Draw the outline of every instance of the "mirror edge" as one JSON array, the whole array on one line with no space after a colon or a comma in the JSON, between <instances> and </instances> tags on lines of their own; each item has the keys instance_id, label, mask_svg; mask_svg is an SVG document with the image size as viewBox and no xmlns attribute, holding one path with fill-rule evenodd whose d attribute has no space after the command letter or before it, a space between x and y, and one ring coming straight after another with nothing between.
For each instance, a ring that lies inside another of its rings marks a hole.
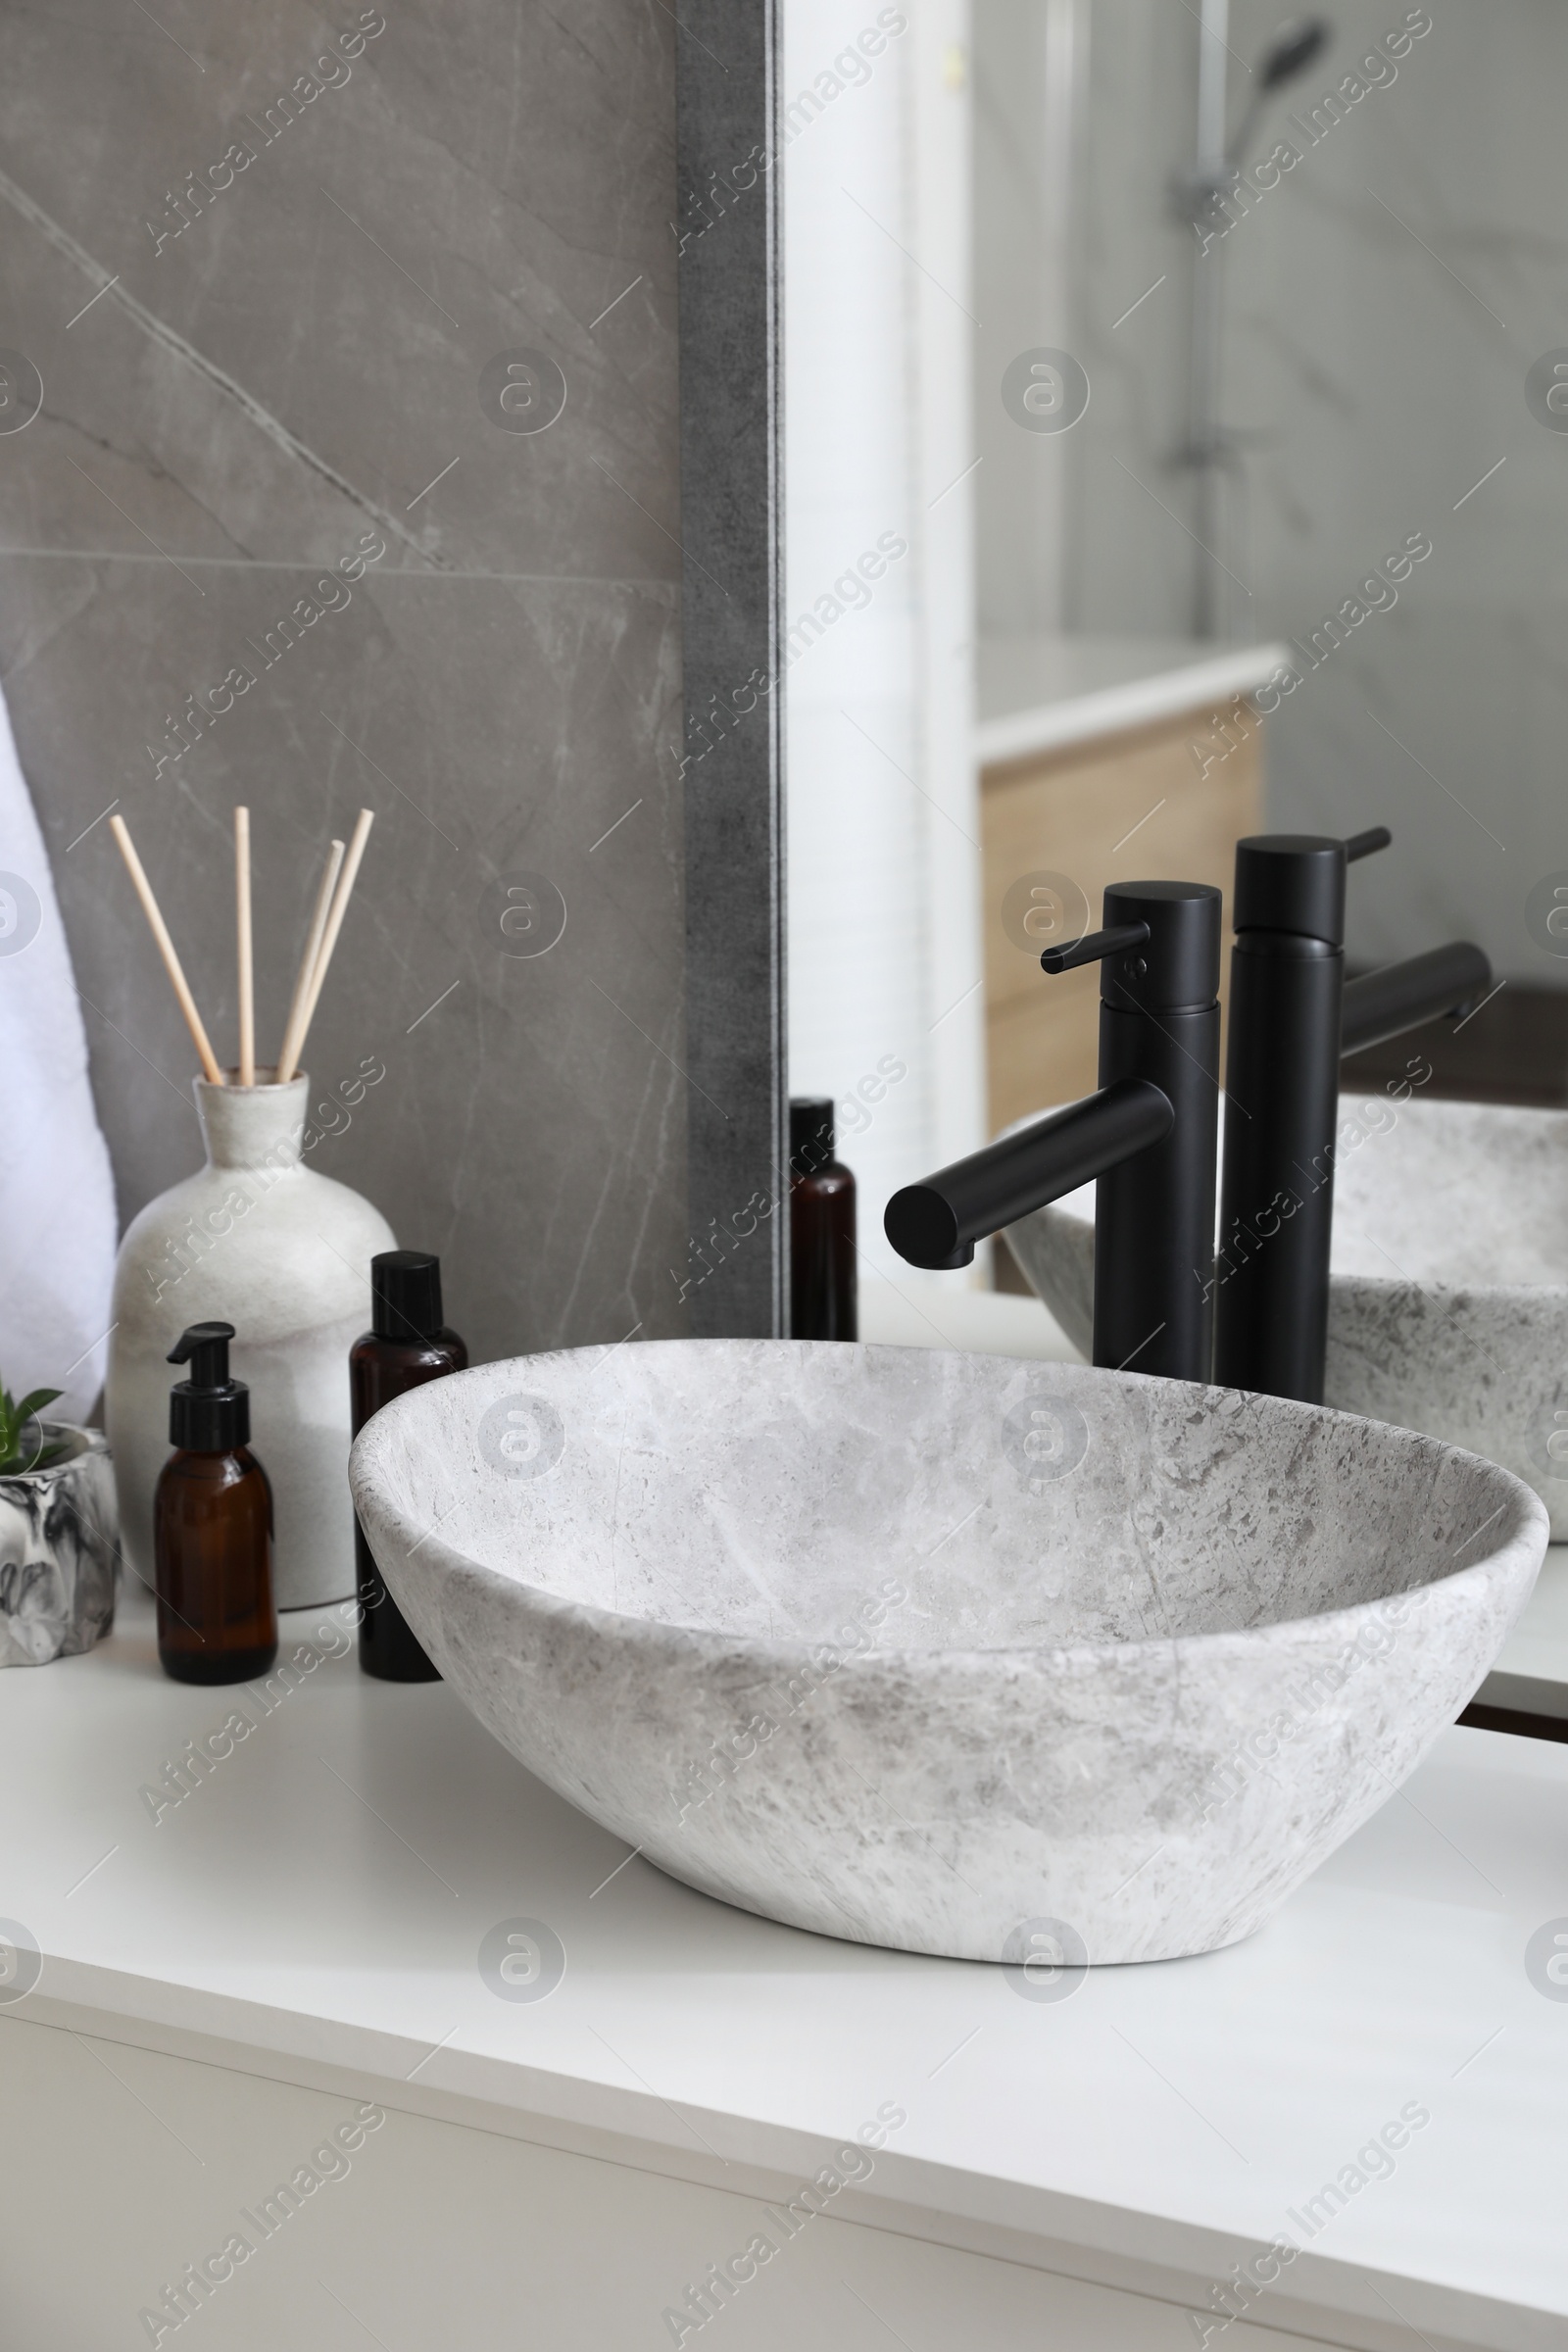
<instances>
[{"instance_id":1,"label":"mirror edge","mask_svg":"<svg viewBox=\"0 0 1568 2352\"><path fill-rule=\"evenodd\" d=\"M787 1107L784 818L784 718L779 652L783 556L781 214L776 124L782 0L685 0L677 31L677 181L684 745L683 749L690 1265L685 1271L693 1336L783 1336L787 1331Z\"/></svg>"}]
</instances>

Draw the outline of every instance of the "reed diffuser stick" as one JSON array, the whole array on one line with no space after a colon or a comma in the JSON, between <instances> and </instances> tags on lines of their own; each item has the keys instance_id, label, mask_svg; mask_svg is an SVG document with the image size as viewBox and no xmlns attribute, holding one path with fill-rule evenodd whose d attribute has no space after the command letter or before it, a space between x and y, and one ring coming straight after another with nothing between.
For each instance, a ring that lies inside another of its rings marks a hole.
<instances>
[{"instance_id":1,"label":"reed diffuser stick","mask_svg":"<svg viewBox=\"0 0 1568 2352\"><path fill-rule=\"evenodd\" d=\"M337 879L344 860L345 844L333 838L319 885L288 1012L276 1068L277 1077L296 1059L301 1049L306 1006Z\"/></svg>"},{"instance_id":2,"label":"reed diffuser stick","mask_svg":"<svg viewBox=\"0 0 1568 2352\"><path fill-rule=\"evenodd\" d=\"M373 818L373 811L361 808L338 880L299 1027L299 1034L291 1053L281 1057L276 1076L278 1084L293 1077L335 947Z\"/></svg>"},{"instance_id":3,"label":"reed diffuser stick","mask_svg":"<svg viewBox=\"0 0 1568 2352\"><path fill-rule=\"evenodd\" d=\"M238 807L234 809L239 1048L238 1084L249 1089L256 1083L250 819L248 807Z\"/></svg>"},{"instance_id":4,"label":"reed diffuser stick","mask_svg":"<svg viewBox=\"0 0 1568 2352\"><path fill-rule=\"evenodd\" d=\"M217 1060L170 935L151 887L122 817L118 814L110 816L110 828L115 837L137 893L209 1082L220 1087L225 1083L224 1074Z\"/></svg>"}]
</instances>

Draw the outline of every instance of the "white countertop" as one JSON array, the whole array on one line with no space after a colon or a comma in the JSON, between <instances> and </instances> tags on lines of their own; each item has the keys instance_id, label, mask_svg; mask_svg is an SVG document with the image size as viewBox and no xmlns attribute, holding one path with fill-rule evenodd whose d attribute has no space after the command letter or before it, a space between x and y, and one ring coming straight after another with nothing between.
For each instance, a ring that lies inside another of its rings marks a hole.
<instances>
[{"instance_id":1,"label":"white countertop","mask_svg":"<svg viewBox=\"0 0 1568 2352\"><path fill-rule=\"evenodd\" d=\"M990 1291L912 1271L900 1279L868 1278L859 1284L859 1336L864 1342L884 1345L946 1348L977 1353L1078 1363L1086 1361L1039 1298L1024 1294Z\"/></svg>"},{"instance_id":2,"label":"white countertop","mask_svg":"<svg viewBox=\"0 0 1568 2352\"><path fill-rule=\"evenodd\" d=\"M1262 685L1290 655L1277 641L1254 647L1217 646L1196 640L1077 636L983 640L977 658L975 754L981 765L1017 760L1226 703Z\"/></svg>"},{"instance_id":3,"label":"white countertop","mask_svg":"<svg viewBox=\"0 0 1568 2352\"><path fill-rule=\"evenodd\" d=\"M8 1818L0 1912L28 1928L45 1956L38 1985L10 2014L325 2087L754 2193L776 2194L889 2101L907 2113L844 2213L1087 2278L1110 2278L1207 2308L1209 2282L1253 2254L1412 2101L1432 2120L1319 2233L1250 2316L1312 2333L1312 2311L1334 2313L1333 2340L1378 2347L1415 2342L1393 2324L1518 2352L1560 2346L1568 2314L1562 2201L1568 2006L1537 1991L1523 1966L1530 1936L1567 1909L1568 1748L1455 1729L1412 1781L1248 1944L1190 1962L1093 1971L1065 2002L1025 2000L1002 1970L860 1947L776 1927L666 1880L522 1772L440 1685L390 1687L365 1680L325 1611L287 1621L284 1656L303 1640L320 1661L266 1715L249 1688L201 1691L161 1676L144 1602L88 1657L0 1675L0 1774ZM515 1917L548 1923L565 1947L565 1978L547 1999L521 2006L495 1997L475 1966L485 1932ZM155 1824L143 1794L188 1739L215 1731L234 1707L257 1728Z\"/></svg>"}]
</instances>

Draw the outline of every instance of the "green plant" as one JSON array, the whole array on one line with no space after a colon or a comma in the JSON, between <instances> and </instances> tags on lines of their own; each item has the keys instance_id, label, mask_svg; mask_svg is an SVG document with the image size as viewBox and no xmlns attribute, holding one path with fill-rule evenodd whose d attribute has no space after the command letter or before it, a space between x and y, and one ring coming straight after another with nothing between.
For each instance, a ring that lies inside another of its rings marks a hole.
<instances>
[{"instance_id":1,"label":"green plant","mask_svg":"<svg viewBox=\"0 0 1568 2352\"><path fill-rule=\"evenodd\" d=\"M0 1475L12 1475L48 1467L70 1451L69 1441L46 1443L40 1423L37 1446L28 1455L24 1448L24 1442L29 1423L63 1393L47 1387L35 1390L17 1403L9 1392L0 1386Z\"/></svg>"}]
</instances>

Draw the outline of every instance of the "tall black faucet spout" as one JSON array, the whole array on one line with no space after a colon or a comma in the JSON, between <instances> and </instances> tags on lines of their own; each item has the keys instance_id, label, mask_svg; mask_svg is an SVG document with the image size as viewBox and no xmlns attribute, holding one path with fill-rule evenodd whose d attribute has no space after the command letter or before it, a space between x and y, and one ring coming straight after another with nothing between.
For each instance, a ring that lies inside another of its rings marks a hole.
<instances>
[{"instance_id":1,"label":"tall black faucet spout","mask_svg":"<svg viewBox=\"0 0 1568 2352\"><path fill-rule=\"evenodd\" d=\"M956 1269L972 1262L976 1243L1098 1177L1124 1159L1168 1137L1176 1116L1170 1100L1157 1086L1142 1080L1123 1080L1051 1114L892 1197L883 1218L888 1241L908 1263L932 1270Z\"/></svg>"},{"instance_id":2,"label":"tall black faucet spout","mask_svg":"<svg viewBox=\"0 0 1568 2352\"><path fill-rule=\"evenodd\" d=\"M889 1241L908 1262L935 1270L961 1267L973 1258L974 1244L1093 1179L1097 1180L1094 1359L1098 1365L1206 1383L1212 1354L1213 1219L1218 1094L1220 893L1210 886L1159 880L1112 884L1103 895L1103 929L1041 958L1048 974L1101 964L1099 1092L894 1196L884 1218Z\"/></svg>"}]
</instances>

